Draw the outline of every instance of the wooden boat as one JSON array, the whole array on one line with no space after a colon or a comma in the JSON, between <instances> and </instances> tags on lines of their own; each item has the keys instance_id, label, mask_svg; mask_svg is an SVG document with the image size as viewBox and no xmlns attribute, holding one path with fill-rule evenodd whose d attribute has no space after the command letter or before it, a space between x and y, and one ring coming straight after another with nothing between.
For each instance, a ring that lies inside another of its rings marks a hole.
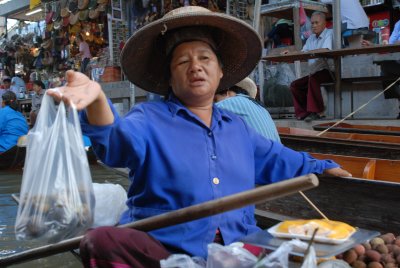
<instances>
[{"instance_id":1,"label":"wooden boat","mask_svg":"<svg viewBox=\"0 0 400 268\"><path fill-rule=\"evenodd\" d=\"M340 165L345 169L351 173L354 177L375 180L400 183L400 160L393 160L373 158L358 157L338 155L329 154L309 153L314 157L318 159L329 159L334 161Z\"/></svg>"},{"instance_id":2,"label":"wooden boat","mask_svg":"<svg viewBox=\"0 0 400 268\"><path fill-rule=\"evenodd\" d=\"M400 222L400 210L397 208L400 201L400 183L352 178L347 178L319 176L319 186L304 192L307 196L329 219L341 221L345 222L357 227L372 230L376 230L385 233L389 232L398 233ZM299 193L278 199L265 202L256 206L256 216L259 226L266 229L279 221L290 219L308 219L321 217L306 201Z\"/></svg>"},{"instance_id":3,"label":"wooden boat","mask_svg":"<svg viewBox=\"0 0 400 268\"><path fill-rule=\"evenodd\" d=\"M400 136L400 127L394 126L386 126L364 125L352 124L344 123L340 123L334 127L330 128L329 131L334 132L360 133L366 134L370 134L389 135ZM336 123L333 122L329 122L327 123L323 123L312 126L314 130L322 131L332 126Z\"/></svg>"},{"instance_id":4,"label":"wooden boat","mask_svg":"<svg viewBox=\"0 0 400 268\"><path fill-rule=\"evenodd\" d=\"M326 153L331 154L350 155L362 157L370 157L386 159L400 159L400 136L352 133L326 132L319 136L320 132L306 129L285 127L278 127L278 131L283 144L289 147L299 151Z\"/></svg>"}]
</instances>

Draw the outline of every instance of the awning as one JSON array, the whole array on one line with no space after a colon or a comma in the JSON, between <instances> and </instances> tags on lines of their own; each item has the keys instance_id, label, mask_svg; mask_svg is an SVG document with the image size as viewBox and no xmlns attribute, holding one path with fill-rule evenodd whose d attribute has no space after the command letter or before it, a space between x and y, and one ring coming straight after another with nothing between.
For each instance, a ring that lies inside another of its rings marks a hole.
<instances>
[{"instance_id":1,"label":"awning","mask_svg":"<svg viewBox=\"0 0 400 268\"><path fill-rule=\"evenodd\" d=\"M26 15L28 12L32 11L29 6L39 6L40 8L40 0L0 0L0 16L20 20L30 21L34 21L43 20L44 18L44 11L41 11L37 13L30 15Z\"/></svg>"}]
</instances>

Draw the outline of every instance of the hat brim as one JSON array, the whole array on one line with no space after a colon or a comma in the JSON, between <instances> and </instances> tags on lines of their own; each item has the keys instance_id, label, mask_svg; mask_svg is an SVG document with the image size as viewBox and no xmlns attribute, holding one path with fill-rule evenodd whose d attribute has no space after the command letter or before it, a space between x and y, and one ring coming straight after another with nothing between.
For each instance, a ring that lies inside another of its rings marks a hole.
<instances>
[{"instance_id":1,"label":"hat brim","mask_svg":"<svg viewBox=\"0 0 400 268\"><path fill-rule=\"evenodd\" d=\"M217 90L221 90L226 89L240 81L250 73L255 67L261 57L262 47L262 43L259 36L250 25L245 22L225 14L212 12L191 12L193 13L182 14L160 19L144 26L132 35L128 40L121 53L121 67L127 79L137 86L147 91L163 95L168 94L169 83L167 75L167 57L163 48L158 47L159 43L157 41L166 27L167 31L189 26L207 26L215 33L217 46L217 53L221 60L223 65L222 69L224 74L221 80Z\"/></svg>"}]
</instances>

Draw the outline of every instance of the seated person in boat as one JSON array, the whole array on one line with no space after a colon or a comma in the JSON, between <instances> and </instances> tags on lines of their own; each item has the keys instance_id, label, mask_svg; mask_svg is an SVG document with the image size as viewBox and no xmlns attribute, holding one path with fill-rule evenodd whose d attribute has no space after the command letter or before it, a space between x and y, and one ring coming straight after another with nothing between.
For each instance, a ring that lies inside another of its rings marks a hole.
<instances>
[{"instance_id":1,"label":"seated person in boat","mask_svg":"<svg viewBox=\"0 0 400 268\"><path fill-rule=\"evenodd\" d=\"M24 116L18 111L17 112L18 107L16 95L13 91L8 91L2 95L2 109L0 109L0 153L6 151L17 144L19 137L27 134L29 129L28 125Z\"/></svg>"},{"instance_id":2,"label":"seated person in boat","mask_svg":"<svg viewBox=\"0 0 400 268\"><path fill-rule=\"evenodd\" d=\"M33 89L35 93L33 97L32 98L32 108L30 114L30 120L32 128L35 124L37 116L39 112L43 97L45 93L45 86L43 82L39 80L35 80L33 83Z\"/></svg>"},{"instance_id":3,"label":"seated person in boat","mask_svg":"<svg viewBox=\"0 0 400 268\"><path fill-rule=\"evenodd\" d=\"M216 13L197 6L188 6L173 10L160 19L138 30L127 42L121 54L121 67L131 82L150 92L166 96L166 100L141 103L132 108L128 114L121 118L106 97L99 84L78 72L68 71L66 75L67 84L56 91L48 90L47 94L53 96L56 100L74 104L81 112L82 133L90 137L94 149L98 157L110 167L129 167L131 183L128 193L128 210L122 215L120 223L124 224L208 201L254 188L255 184L269 184L309 173L322 173L340 176L350 176L333 161L315 159L306 153L294 151L258 134L238 116L215 106L213 102L215 92L231 87L249 74L261 58L262 42L259 36L248 24L226 14ZM159 261L174 253L182 253L207 258L207 244L214 242L228 245L246 235L260 230L254 218L254 205L146 233L134 229L111 227L101 227L88 231L81 242L80 251L84 267L159 267Z\"/></svg>"},{"instance_id":4,"label":"seated person in boat","mask_svg":"<svg viewBox=\"0 0 400 268\"><path fill-rule=\"evenodd\" d=\"M216 106L223 109L230 111L242 117L248 125L252 127L260 134L269 139L280 142L280 138L276 127L268 111L264 105L256 100L255 97L257 93L257 85L249 78L247 77L235 85L226 90L218 91L215 95Z\"/></svg>"}]
</instances>

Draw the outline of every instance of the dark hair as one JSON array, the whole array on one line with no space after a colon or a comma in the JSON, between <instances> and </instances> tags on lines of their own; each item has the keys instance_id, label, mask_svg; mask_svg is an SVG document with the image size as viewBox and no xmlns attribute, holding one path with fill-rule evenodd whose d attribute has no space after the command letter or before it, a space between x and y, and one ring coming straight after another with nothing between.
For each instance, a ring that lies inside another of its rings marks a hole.
<instances>
[{"instance_id":1,"label":"dark hair","mask_svg":"<svg viewBox=\"0 0 400 268\"><path fill-rule=\"evenodd\" d=\"M7 82L11 83L11 79L9 78L4 78L3 81L4 82L2 83Z\"/></svg>"},{"instance_id":2,"label":"dark hair","mask_svg":"<svg viewBox=\"0 0 400 268\"><path fill-rule=\"evenodd\" d=\"M18 107L16 95L15 93L11 91L7 91L2 95L2 99L5 105L10 106L11 109L17 110Z\"/></svg>"},{"instance_id":3,"label":"dark hair","mask_svg":"<svg viewBox=\"0 0 400 268\"><path fill-rule=\"evenodd\" d=\"M43 82L39 80L35 80L34 82L33 80L33 84L38 86L42 88L43 89L45 89L45 86Z\"/></svg>"}]
</instances>

